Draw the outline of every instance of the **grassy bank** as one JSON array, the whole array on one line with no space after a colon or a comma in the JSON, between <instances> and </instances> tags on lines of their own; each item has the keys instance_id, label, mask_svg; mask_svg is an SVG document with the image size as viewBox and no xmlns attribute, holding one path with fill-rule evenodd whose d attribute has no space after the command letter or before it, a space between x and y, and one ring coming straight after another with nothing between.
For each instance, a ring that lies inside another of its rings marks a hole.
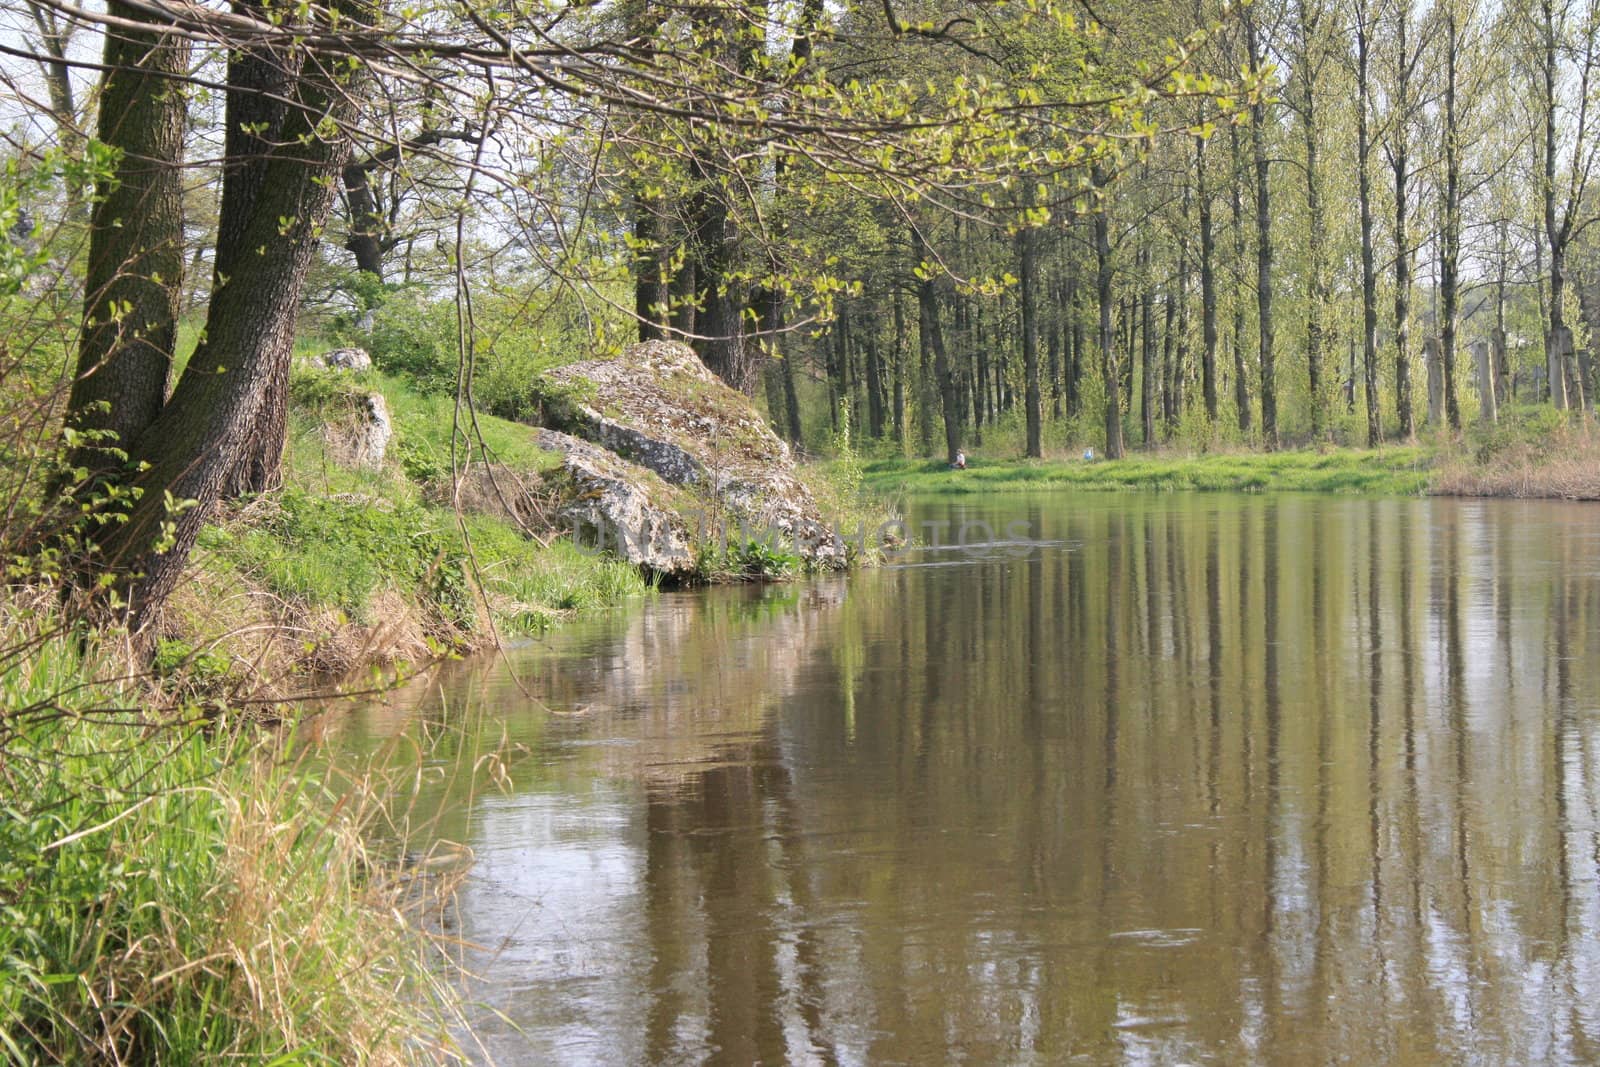
<instances>
[{"instance_id":1,"label":"grassy bank","mask_svg":"<svg viewBox=\"0 0 1600 1067\"><path fill-rule=\"evenodd\" d=\"M278 693L293 692L297 676L341 673L370 664L417 662L446 651L471 651L510 635L536 632L574 615L648 594L649 584L634 567L580 550L552 529L537 488L539 475L553 460L533 446L530 428L482 414L470 430L453 431L450 399L418 392L405 381L373 372L357 375L302 371L295 375L282 489L224 508L202 534L186 586L171 602L158 663L197 681L253 676ZM367 396L383 396L394 431L382 464L355 462L350 438ZM473 464L457 505L452 478L452 436L457 468Z\"/></svg>"},{"instance_id":2,"label":"grassy bank","mask_svg":"<svg viewBox=\"0 0 1600 1067\"><path fill-rule=\"evenodd\" d=\"M1183 490L1250 492L1277 491L1413 495L1426 491L1431 475L1428 451L1410 447L1365 451L1241 453L1195 455L1135 454L1117 461L1072 459L991 461L980 458L972 459L967 470L951 471L943 462L879 460L864 465L864 482L875 491L898 493L963 494L1071 489L1117 491L1139 490L1156 491Z\"/></svg>"},{"instance_id":3,"label":"grassy bank","mask_svg":"<svg viewBox=\"0 0 1600 1067\"><path fill-rule=\"evenodd\" d=\"M314 775L284 759L285 738L226 723L155 695L148 680L132 676L116 650L61 627L47 591L0 593L0 707L0 858L0 1061L20 1063L433 1063L454 1056L449 1034L461 1012L428 930L449 879L430 878L398 848L375 850L373 827L388 824L389 784L366 777Z\"/></svg>"}]
</instances>

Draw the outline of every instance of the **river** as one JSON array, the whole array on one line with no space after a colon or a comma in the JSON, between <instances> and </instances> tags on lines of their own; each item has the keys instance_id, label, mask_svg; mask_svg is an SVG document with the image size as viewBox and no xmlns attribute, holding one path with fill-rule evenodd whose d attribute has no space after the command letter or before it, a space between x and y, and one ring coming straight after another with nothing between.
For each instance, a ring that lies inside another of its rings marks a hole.
<instances>
[{"instance_id":1,"label":"river","mask_svg":"<svg viewBox=\"0 0 1600 1067\"><path fill-rule=\"evenodd\" d=\"M452 920L471 951L485 1060L506 1064L831 1063L1591 1063L1600 1058L1600 508L1578 504L1281 496L1058 494L911 502L909 521L941 542L848 578L668 594L450 671L381 705L342 715L328 737L341 749L423 761L416 824L474 857Z\"/></svg>"}]
</instances>

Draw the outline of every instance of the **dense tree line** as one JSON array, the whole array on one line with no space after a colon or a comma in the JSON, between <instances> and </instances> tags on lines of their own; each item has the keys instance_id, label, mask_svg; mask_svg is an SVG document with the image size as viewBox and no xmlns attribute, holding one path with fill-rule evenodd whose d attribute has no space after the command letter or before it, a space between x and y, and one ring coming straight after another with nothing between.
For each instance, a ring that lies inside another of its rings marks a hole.
<instances>
[{"instance_id":1,"label":"dense tree line","mask_svg":"<svg viewBox=\"0 0 1600 1067\"><path fill-rule=\"evenodd\" d=\"M19 161L108 149L94 190L69 182L34 212L55 215L54 234L85 234L73 263L84 303L65 414L75 446L63 485L80 508L112 507L91 538L89 573L105 573L142 622L166 596L211 505L276 484L296 316L309 293L337 291L360 322L402 285L445 301L464 394L505 335L479 319L474 294L521 292L526 309L572 297L593 343L680 337L732 386L764 396L773 422L798 445L844 431L902 452L946 455L1014 434L1026 455L1086 441L1114 458L1133 445L1406 440L1428 425L1460 427L1467 395L1486 419L1509 401L1587 409L1597 386L1589 338L1600 331L1600 256L1595 249L1595 4L1533 0L1492 8L1465 0L1261 0L1242 8L1199 2L1017 5L940 0L836 6L742 1L385 8L369 0L311 6L247 0L222 8L117 0L103 10L32 0L10 5L27 43L8 50L7 80L31 117L11 139ZM188 308L202 319L196 351L175 375L178 324Z\"/></svg>"}]
</instances>

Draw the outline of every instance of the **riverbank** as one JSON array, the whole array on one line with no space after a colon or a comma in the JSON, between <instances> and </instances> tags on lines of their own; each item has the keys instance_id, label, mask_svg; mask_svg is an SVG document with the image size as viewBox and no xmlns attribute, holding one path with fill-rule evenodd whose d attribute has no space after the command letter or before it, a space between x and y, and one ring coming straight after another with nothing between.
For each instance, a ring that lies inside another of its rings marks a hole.
<instances>
[{"instance_id":1,"label":"riverbank","mask_svg":"<svg viewBox=\"0 0 1600 1067\"><path fill-rule=\"evenodd\" d=\"M1066 489L1096 491L1199 491L1356 493L1372 495L1416 495L1426 490L1431 477L1430 452L1420 447L1408 447L1368 451L1191 454L1133 454L1124 459L990 460L980 456L970 457L967 470L950 470L946 464L932 461L880 460L864 464L863 482L876 492L950 495Z\"/></svg>"},{"instance_id":2,"label":"riverbank","mask_svg":"<svg viewBox=\"0 0 1600 1067\"><path fill-rule=\"evenodd\" d=\"M1554 425L1541 418L1532 425L1514 422L1452 442L1362 450L1352 449L1206 453L1133 453L1122 459L996 459L970 455L968 469L955 472L941 461L881 459L863 465L863 484L877 493L952 495L1068 489L1088 491L1166 491L1299 492L1399 496L1429 495L1545 499L1600 500L1600 430L1588 424Z\"/></svg>"},{"instance_id":3,"label":"riverbank","mask_svg":"<svg viewBox=\"0 0 1600 1067\"><path fill-rule=\"evenodd\" d=\"M253 719L187 700L136 671L113 635L88 634L60 617L53 589L0 589L0 707L0 917L0 1060L18 1063L396 1063L453 1061L462 999L444 959L450 944L434 932L455 883L454 871L392 839L405 818L403 785L369 772L316 771L292 753L292 735L257 729Z\"/></svg>"}]
</instances>

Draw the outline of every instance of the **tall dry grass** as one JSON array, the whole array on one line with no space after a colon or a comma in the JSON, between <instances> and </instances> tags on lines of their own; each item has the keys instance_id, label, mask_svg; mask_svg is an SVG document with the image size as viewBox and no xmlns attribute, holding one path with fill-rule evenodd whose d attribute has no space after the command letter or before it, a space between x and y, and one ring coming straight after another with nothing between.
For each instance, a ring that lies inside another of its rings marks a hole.
<instances>
[{"instance_id":1,"label":"tall dry grass","mask_svg":"<svg viewBox=\"0 0 1600 1067\"><path fill-rule=\"evenodd\" d=\"M1550 420L1541 418L1533 425L1513 423L1483 434L1478 441L1440 455L1431 489L1433 495L1496 497L1535 499L1600 500L1600 429L1590 419L1546 425Z\"/></svg>"},{"instance_id":2,"label":"tall dry grass","mask_svg":"<svg viewBox=\"0 0 1600 1067\"><path fill-rule=\"evenodd\" d=\"M447 941L437 932L461 866L416 856L395 836L389 798L405 793L378 772L317 769L295 755L290 736L166 710L157 716L129 701L130 681L116 677L121 656L63 625L46 601L0 594L0 631L12 636L0 661L0 917L0 1060L28 1063L182 1064L226 1061L396 1064L455 1060L462 1017Z\"/></svg>"}]
</instances>

